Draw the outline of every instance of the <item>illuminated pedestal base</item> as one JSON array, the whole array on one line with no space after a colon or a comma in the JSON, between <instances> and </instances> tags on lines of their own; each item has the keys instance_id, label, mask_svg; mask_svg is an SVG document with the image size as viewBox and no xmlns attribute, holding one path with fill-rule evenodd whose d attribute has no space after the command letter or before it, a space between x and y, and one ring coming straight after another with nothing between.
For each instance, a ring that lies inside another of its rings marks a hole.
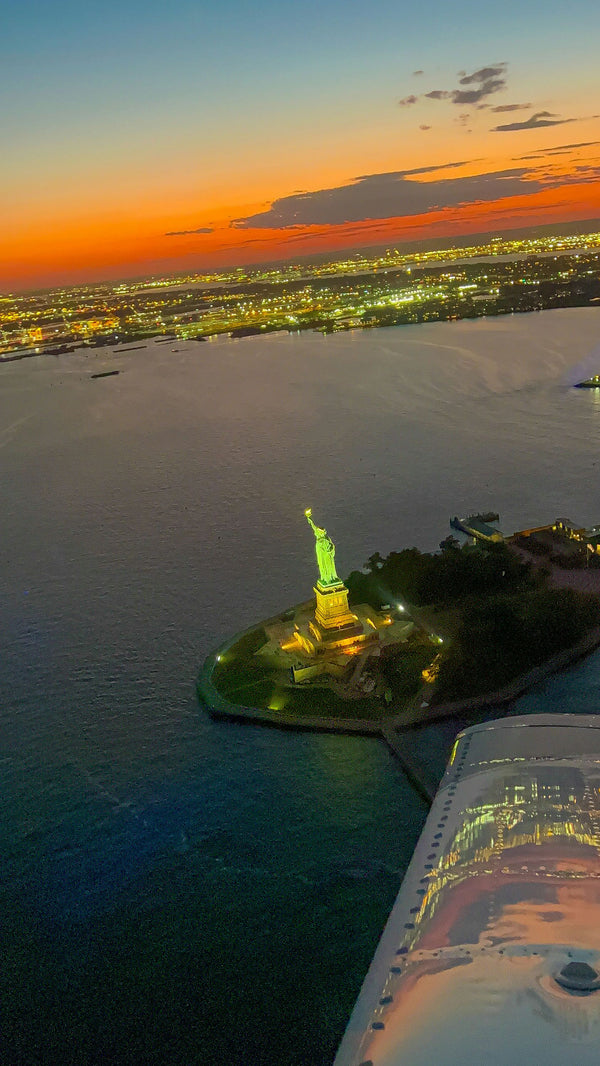
<instances>
[{"instance_id":1,"label":"illuminated pedestal base","mask_svg":"<svg viewBox=\"0 0 600 1066\"><path fill-rule=\"evenodd\" d=\"M358 624L358 618L349 610L348 599L348 590L342 581L329 585L324 585L319 581L315 587L316 601L315 620L320 629L325 630Z\"/></svg>"},{"instance_id":2,"label":"illuminated pedestal base","mask_svg":"<svg viewBox=\"0 0 600 1066\"><path fill-rule=\"evenodd\" d=\"M341 581L331 585L324 585L319 581L314 589L316 596L316 607L314 621L309 622L309 628L317 643L329 647L342 647L366 638L363 627L356 615L351 612L348 603L348 590Z\"/></svg>"},{"instance_id":3,"label":"illuminated pedestal base","mask_svg":"<svg viewBox=\"0 0 600 1066\"><path fill-rule=\"evenodd\" d=\"M342 599L337 606L338 614L328 608L333 607L333 594L324 593L325 604L319 595L319 602L327 609L328 621L335 623L325 627L316 621L315 600L302 604L272 625L265 627L275 665L280 669L287 669L291 681L296 684L315 683L317 687L330 686L340 695L354 698L367 690L361 687L362 671L366 664L367 680L373 673L371 655L377 656L382 646L405 642L413 626L412 621L395 621L387 614L377 611L369 604L358 604L352 610L347 607L347 590L331 587L334 593L342 593Z\"/></svg>"}]
</instances>

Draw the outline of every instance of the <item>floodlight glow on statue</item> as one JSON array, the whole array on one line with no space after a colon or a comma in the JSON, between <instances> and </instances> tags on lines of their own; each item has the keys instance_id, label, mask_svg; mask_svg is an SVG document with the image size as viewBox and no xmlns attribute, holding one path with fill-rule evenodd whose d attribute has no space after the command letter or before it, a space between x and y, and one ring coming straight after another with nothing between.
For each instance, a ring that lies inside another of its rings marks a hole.
<instances>
[{"instance_id":1,"label":"floodlight glow on statue","mask_svg":"<svg viewBox=\"0 0 600 1066\"><path fill-rule=\"evenodd\" d=\"M315 525L312 519L312 511L309 507L305 512L305 516L315 535L315 547L317 560L320 576L320 583L325 586L339 583L340 581L335 568L335 546L328 535L326 530Z\"/></svg>"},{"instance_id":2,"label":"floodlight glow on statue","mask_svg":"<svg viewBox=\"0 0 600 1066\"><path fill-rule=\"evenodd\" d=\"M355 614L350 610L348 603L348 589L336 572L335 561L335 546L324 528L317 526L312 519L312 509L307 507L304 514L314 534L316 555L319 573L319 579L314 587L316 602L314 621L309 621L309 628L319 648L325 643L329 649L348 645L364 639L363 628Z\"/></svg>"}]
</instances>

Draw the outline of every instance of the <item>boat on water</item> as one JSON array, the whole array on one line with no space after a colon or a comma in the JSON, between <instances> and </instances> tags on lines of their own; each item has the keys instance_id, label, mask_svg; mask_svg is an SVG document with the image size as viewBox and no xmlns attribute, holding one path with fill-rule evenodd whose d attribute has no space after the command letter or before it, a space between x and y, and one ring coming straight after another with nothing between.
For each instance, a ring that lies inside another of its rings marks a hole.
<instances>
[{"instance_id":1,"label":"boat on water","mask_svg":"<svg viewBox=\"0 0 600 1066\"><path fill-rule=\"evenodd\" d=\"M95 379L108 377L117 375L121 372L117 369L115 370L111 370L99 372L90 375L91 379Z\"/></svg>"},{"instance_id":2,"label":"boat on water","mask_svg":"<svg viewBox=\"0 0 600 1066\"><path fill-rule=\"evenodd\" d=\"M596 374L590 378L578 383L576 383L574 387L579 388L600 388L600 374Z\"/></svg>"}]
</instances>

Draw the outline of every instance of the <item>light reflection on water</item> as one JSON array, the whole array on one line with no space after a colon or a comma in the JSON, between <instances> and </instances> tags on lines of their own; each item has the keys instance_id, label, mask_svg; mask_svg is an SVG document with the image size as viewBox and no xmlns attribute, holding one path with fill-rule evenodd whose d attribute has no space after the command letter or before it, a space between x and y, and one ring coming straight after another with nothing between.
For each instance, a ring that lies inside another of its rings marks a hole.
<instances>
[{"instance_id":1,"label":"light reflection on water","mask_svg":"<svg viewBox=\"0 0 600 1066\"><path fill-rule=\"evenodd\" d=\"M196 707L192 683L203 656L227 635L307 595L314 579L312 550L301 513L310 504L336 540L342 573L360 565L372 553L414 543L429 550L447 533L448 516L472 508L496 508L508 530L566 513L585 523L599 520L591 490L599 428L595 393L566 389L565 376L597 343L597 313L585 310L336 335L281 336L193 346L174 354L154 345L123 356L76 354L0 366L0 475L3 503L0 713L2 736L3 847L2 898L13 983L2 992L15 1017L11 1040L24 1059L79 1048L79 1062L107 1055L108 1018L118 1060L187 1062L207 1046L235 1064L242 1045L255 1064L329 1062L422 822L423 810L386 750L376 742L326 736L288 735L211 722ZM598 655L528 698L532 709L586 709L600 686ZM453 726L430 731L426 757L442 770ZM120 377L91 381L89 374L119 363ZM68 997L64 1023L56 1022L57 988Z\"/></svg>"}]
</instances>

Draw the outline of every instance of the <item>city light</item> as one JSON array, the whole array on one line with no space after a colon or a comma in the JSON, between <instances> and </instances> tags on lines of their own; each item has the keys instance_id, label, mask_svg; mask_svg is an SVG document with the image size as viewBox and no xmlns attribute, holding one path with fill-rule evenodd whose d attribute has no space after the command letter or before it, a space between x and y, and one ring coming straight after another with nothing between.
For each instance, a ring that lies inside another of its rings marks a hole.
<instances>
[{"instance_id":1,"label":"city light","mask_svg":"<svg viewBox=\"0 0 600 1066\"><path fill-rule=\"evenodd\" d=\"M38 354L63 354L67 349L111 347L152 340L199 341L222 334L238 338L278 331L316 330L326 333L386 326L497 315L557 307L591 305L600 303L600 231L584 235L554 236L526 239L495 239L476 245L407 253L397 250L369 255L356 253L324 263L299 262L267 267L238 268L217 273L195 272L112 284L84 285L35 293L0 296L0 360Z\"/></svg>"}]
</instances>

